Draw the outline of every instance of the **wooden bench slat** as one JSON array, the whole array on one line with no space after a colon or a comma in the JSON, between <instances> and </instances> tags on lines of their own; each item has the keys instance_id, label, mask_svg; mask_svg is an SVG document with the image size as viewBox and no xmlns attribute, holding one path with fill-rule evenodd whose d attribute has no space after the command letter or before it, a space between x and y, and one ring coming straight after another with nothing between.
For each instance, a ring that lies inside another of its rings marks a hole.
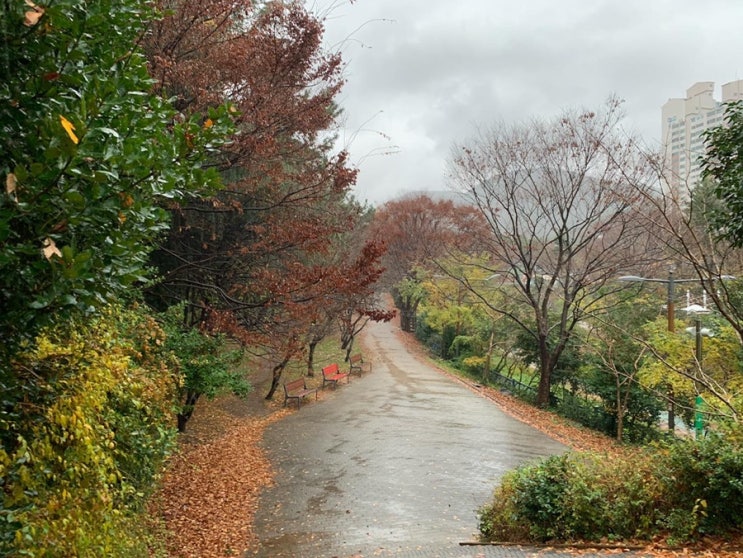
<instances>
[{"instance_id":1,"label":"wooden bench slat","mask_svg":"<svg viewBox=\"0 0 743 558\"><path fill-rule=\"evenodd\" d=\"M371 363L364 361L363 357L359 352L358 354L352 355L349 360L349 374L353 373L357 373L360 375L366 371L371 371Z\"/></svg>"},{"instance_id":2,"label":"wooden bench slat","mask_svg":"<svg viewBox=\"0 0 743 558\"><path fill-rule=\"evenodd\" d=\"M349 374L341 372L337 363L332 364L327 366L322 369L323 377L323 390L326 384L332 384L335 389L339 381L345 378L349 381Z\"/></svg>"},{"instance_id":3,"label":"wooden bench slat","mask_svg":"<svg viewBox=\"0 0 743 558\"><path fill-rule=\"evenodd\" d=\"M315 394L315 398L317 399L317 388L307 388L305 378L301 378L284 383L285 398L284 402L284 406L286 406L289 399L296 399L298 409L301 405L301 402L304 397L313 393Z\"/></svg>"}]
</instances>

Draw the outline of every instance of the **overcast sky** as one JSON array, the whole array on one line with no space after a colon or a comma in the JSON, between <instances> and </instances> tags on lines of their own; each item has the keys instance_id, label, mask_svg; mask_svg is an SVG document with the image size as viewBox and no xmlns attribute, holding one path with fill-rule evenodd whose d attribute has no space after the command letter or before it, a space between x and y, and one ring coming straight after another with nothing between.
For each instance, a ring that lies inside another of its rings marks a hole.
<instances>
[{"instance_id":1,"label":"overcast sky","mask_svg":"<svg viewBox=\"0 0 743 558\"><path fill-rule=\"evenodd\" d=\"M341 138L361 172L355 192L359 201L379 205L403 192L446 189L446 165L452 145L474 135L477 126L486 127L496 122L524 122L534 117L550 119L566 109L581 108L599 109L611 94L625 100L625 128L638 132L649 146L659 146L661 105L671 97L684 97L687 88L697 81L715 81L715 97L719 99L721 84L743 78L743 1L734 0L392 0L314 0L308 3L316 13L327 15L326 38L328 45L343 50L347 82L339 101L345 112Z\"/></svg>"}]
</instances>

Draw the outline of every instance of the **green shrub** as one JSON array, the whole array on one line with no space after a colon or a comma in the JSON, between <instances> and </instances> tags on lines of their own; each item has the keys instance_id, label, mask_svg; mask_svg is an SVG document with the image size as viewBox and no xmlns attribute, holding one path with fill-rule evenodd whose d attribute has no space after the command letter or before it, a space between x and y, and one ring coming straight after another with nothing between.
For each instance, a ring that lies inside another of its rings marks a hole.
<instances>
[{"instance_id":1,"label":"green shrub","mask_svg":"<svg viewBox=\"0 0 743 558\"><path fill-rule=\"evenodd\" d=\"M564 528L562 524L563 517L563 504L568 483L569 456L563 455L548 458L538 465L531 468L527 468L522 475L517 476L515 486L518 496L515 501L516 508L519 516L531 525L530 533L533 539L540 540L552 539L560 535Z\"/></svg>"},{"instance_id":2,"label":"green shrub","mask_svg":"<svg viewBox=\"0 0 743 558\"><path fill-rule=\"evenodd\" d=\"M176 432L174 425L174 417L177 411L177 390L183 379L177 374L177 359L167 351L165 343L166 336L164 331L150 314L148 308L136 306L129 310L119 311L117 325L120 341L129 356L131 374L123 381L118 382L108 394L108 401L104 418L114 432L114 454L118 470L123 480L122 495L126 497L126 503L131 506L139 505L150 492L161 471L163 462L175 446Z\"/></svg>"},{"instance_id":3,"label":"green shrub","mask_svg":"<svg viewBox=\"0 0 743 558\"><path fill-rule=\"evenodd\" d=\"M218 333L203 332L194 327L184 327L182 323L183 304L178 304L160 315L161 323L166 333L164 345L173 357L181 378L178 388L178 399L177 420L178 430L184 432L198 401L203 395L209 400L223 393L231 393L239 397L244 397L253 389L243 372L239 367L243 357L243 350L228 350L226 336Z\"/></svg>"},{"instance_id":4,"label":"green shrub","mask_svg":"<svg viewBox=\"0 0 743 558\"><path fill-rule=\"evenodd\" d=\"M13 435L4 437L0 454L1 504L0 509L0 555L41 556L144 556L140 520L132 511L140 507L174 441L173 418L174 379L159 366L160 359L146 354L162 337L162 331L138 312L110 308L97 319L87 323L75 322L45 330L16 357L10 374L4 375L4 382L13 389L4 394L4 405L12 404L16 413L2 415L0 427Z\"/></svg>"},{"instance_id":5,"label":"green shrub","mask_svg":"<svg viewBox=\"0 0 743 558\"><path fill-rule=\"evenodd\" d=\"M666 486L668 501L671 511L665 525L679 537L690 538L697 534L721 534L743 527L743 454L741 447L715 434L699 441L685 440L674 442L664 453L665 458L662 479ZM683 515L684 521L679 521L678 512Z\"/></svg>"},{"instance_id":6,"label":"green shrub","mask_svg":"<svg viewBox=\"0 0 743 558\"><path fill-rule=\"evenodd\" d=\"M539 463L522 467L506 474L495 493L492 505L481 510L480 517L480 529L483 536L490 540L541 541L559 537L563 531L561 527L562 517L562 506L567 485L568 455L550 457Z\"/></svg>"},{"instance_id":7,"label":"green shrub","mask_svg":"<svg viewBox=\"0 0 743 558\"><path fill-rule=\"evenodd\" d=\"M550 458L515 470L506 475L496 490L492 503L480 511L480 532L485 539L527 542L553 540L607 540L650 539L662 535L675 542L689 541L705 534L723 535L738 532L743 526L743 456L738 445L716 436L701 442L687 440L648 450L634 449L621 456L572 453Z\"/></svg>"},{"instance_id":8,"label":"green shrub","mask_svg":"<svg viewBox=\"0 0 743 558\"><path fill-rule=\"evenodd\" d=\"M523 542L531 540L529 525L526 521L521 521L516 508L516 502L519 495L515 480L524 472L520 470L515 470L505 474L493 495L492 504L481 509L479 515L479 530L484 540Z\"/></svg>"}]
</instances>

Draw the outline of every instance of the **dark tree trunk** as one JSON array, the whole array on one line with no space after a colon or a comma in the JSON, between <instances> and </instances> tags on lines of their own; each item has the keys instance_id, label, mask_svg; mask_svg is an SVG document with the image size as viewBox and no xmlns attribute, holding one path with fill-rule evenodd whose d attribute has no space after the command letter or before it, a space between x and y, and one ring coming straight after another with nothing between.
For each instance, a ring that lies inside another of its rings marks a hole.
<instances>
[{"instance_id":1,"label":"dark tree trunk","mask_svg":"<svg viewBox=\"0 0 743 558\"><path fill-rule=\"evenodd\" d=\"M267 400L271 400L277 389L283 372L286 366L290 359L290 355L287 355L284 359L273 368L272 373L272 381L270 389L265 398Z\"/></svg>"},{"instance_id":2,"label":"dark tree trunk","mask_svg":"<svg viewBox=\"0 0 743 558\"><path fill-rule=\"evenodd\" d=\"M308 344L307 369L307 377L314 377L314 356L315 350L318 344L319 343L315 341L313 341Z\"/></svg>"},{"instance_id":3,"label":"dark tree trunk","mask_svg":"<svg viewBox=\"0 0 743 558\"><path fill-rule=\"evenodd\" d=\"M488 348L486 354L485 361L483 369L482 379L483 383L487 385L490 379L492 357L494 346L494 332L491 331L488 344Z\"/></svg>"},{"instance_id":4,"label":"dark tree trunk","mask_svg":"<svg viewBox=\"0 0 743 558\"><path fill-rule=\"evenodd\" d=\"M179 432L181 433L185 432L187 423L190 419L195 409L195 406L201 394L196 392L190 391L186 393L185 401L177 415L177 427Z\"/></svg>"},{"instance_id":5,"label":"dark tree trunk","mask_svg":"<svg viewBox=\"0 0 743 558\"><path fill-rule=\"evenodd\" d=\"M627 405L627 400L629 397L629 388L628 390L627 397L623 400L621 391L622 385L618 373L615 377L617 398L616 405L616 438L620 443L623 437L624 415L624 411Z\"/></svg>"},{"instance_id":6,"label":"dark tree trunk","mask_svg":"<svg viewBox=\"0 0 743 558\"><path fill-rule=\"evenodd\" d=\"M346 350L353 342L353 334L346 334L342 336L341 343L341 348L342 350Z\"/></svg>"},{"instance_id":7,"label":"dark tree trunk","mask_svg":"<svg viewBox=\"0 0 743 558\"><path fill-rule=\"evenodd\" d=\"M272 400L273 396L276 391L278 387L283 369L276 365L272 372L272 380L270 388L265 398L267 400Z\"/></svg>"},{"instance_id":8,"label":"dark tree trunk","mask_svg":"<svg viewBox=\"0 0 743 558\"><path fill-rule=\"evenodd\" d=\"M537 392L536 405L541 408L545 408L549 407L550 397L551 375L553 366L548 344L546 336L540 335L538 341L539 345L540 365L540 378Z\"/></svg>"},{"instance_id":9,"label":"dark tree trunk","mask_svg":"<svg viewBox=\"0 0 743 558\"><path fill-rule=\"evenodd\" d=\"M346 348L346 350L344 362L349 362L350 360L350 355L353 349L354 337L352 336L348 345Z\"/></svg>"}]
</instances>

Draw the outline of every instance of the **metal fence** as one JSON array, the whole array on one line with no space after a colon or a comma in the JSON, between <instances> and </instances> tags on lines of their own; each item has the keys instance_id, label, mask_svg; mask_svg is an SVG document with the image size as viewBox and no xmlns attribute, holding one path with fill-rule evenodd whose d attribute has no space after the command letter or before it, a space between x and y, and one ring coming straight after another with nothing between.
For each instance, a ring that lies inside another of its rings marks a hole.
<instances>
[{"instance_id":1,"label":"metal fence","mask_svg":"<svg viewBox=\"0 0 743 558\"><path fill-rule=\"evenodd\" d=\"M536 401L537 389L533 386L524 383L518 380L496 373L491 372L490 377L491 380L501 386L505 390L514 394L520 398L530 402Z\"/></svg>"},{"instance_id":2,"label":"metal fence","mask_svg":"<svg viewBox=\"0 0 743 558\"><path fill-rule=\"evenodd\" d=\"M616 432L616 417L602 408L600 402L584 396L574 394L566 389L562 388L554 390L550 395L550 405L558 414L585 426L612 435ZM518 380L496 373L491 373L490 377L493 382L520 398L533 403L536 399L537 389L533 386L524 383Z\"/></svg>"}]
</instances>

